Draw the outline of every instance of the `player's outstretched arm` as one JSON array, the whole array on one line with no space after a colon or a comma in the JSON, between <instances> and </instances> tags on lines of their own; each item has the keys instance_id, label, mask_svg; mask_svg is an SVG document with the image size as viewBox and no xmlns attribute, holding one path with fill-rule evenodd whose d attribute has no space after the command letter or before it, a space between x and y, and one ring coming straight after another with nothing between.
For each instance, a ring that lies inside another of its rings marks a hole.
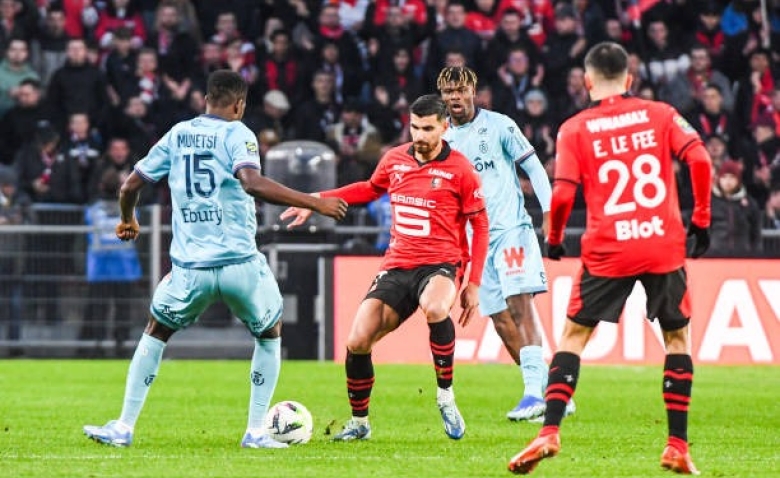
<instances>
[{"instance_id":1,"label":"player's outstretched arm","mask_svg":"<svg viewBox=\"0 0 780 478\"><path fill-rule=\"evenodd\" d=\"M350 205L357 204L363 204L371 202L379 198L386 191L374 185L369 181L361 181L344 186L340 188L314 193L311 196L326 198L339 198ZM304 223L311 215L311 211L297 207L291 207L280 214L280 219L285 220L291 218L295 219L287 225L287 229L291 229Z\"/></svg>"},{"instance_id":2,"label":"player's outstretched arm","mask_svg":"<svg viewBox=\"0 0 780 478\"><path fill-rule=\"evenodd\" d=\"M236 176L247 193L254 197L273 204L293 206L309 209L330 217L340 220L345 216L348 204L340 198L330 198L315 196L289 188L271 179L265 177L260 174L259 170L250 168L243 168L238 171Z\"/></svg>"},{"instance_id":3,"label":"player's outstretched arm","mask_svg":"<svg viewBox=\"0 0 780 478\"><path fill-rule=\"evenodd\" d=\"M546 213L550 211L551 203L552 189L548 175L537 155L534 153L520 164L522 168L528 176L533 188L535 194L543 212Z\"/></svg>"},{"instance_id":4,"label":"player's outstretched arm","mask_svg":"<svg viewBox=\"0 0 780 478\"><path fill-rule=\"evenodd\" d=\"M141 190L144 186L145 182L137 172L133 171L124 182L119 191L120 217L120 223L116 225L115 232L118 238L124 241L133 240L137 239L140 233L140 228L135 215L135 210Z\"/></svg>"},{"instance_id":5,"label":"player's outstretched arm","mask_svg":"<svg viewBox=\"0 0 780 478\"><path fill-rule=\"evenodd\" d=\"M702 256L709 248L710 242L709 229L711 218L711 201L712 173L711 160L708 153L703 145L699 143L685 151L682 159L688 163L690 171L694 201L694 209L688 231L688 236L693 236L696 241L690 255L694 258Z\"/></svg>"}]
</instances>

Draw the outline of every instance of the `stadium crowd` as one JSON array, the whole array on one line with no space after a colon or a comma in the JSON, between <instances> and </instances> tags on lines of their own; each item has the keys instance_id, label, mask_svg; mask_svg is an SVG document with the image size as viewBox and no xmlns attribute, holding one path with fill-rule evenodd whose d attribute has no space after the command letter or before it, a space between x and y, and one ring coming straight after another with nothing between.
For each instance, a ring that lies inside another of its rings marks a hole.
<instances>
[{"instance_id":1,"label":"stadium crowd","mask_svg":"<svg viewBox=\"0 0 780 478\"><path fill-rule=\"evenodd\" d=\"M123 179L161 134L178 121L202 113L207 73L224 67L240 73L251 84L245 122L257 135L262 154L279 142L302 139L325 142L338 154L338 185L368 178L383 151L408 139L408 105L421 94L435 92L435 77L442 66L466 64L480 77L479 104L510 116L521 126L551 176L554 165L556 131L562 121L589 105L581 61L589 46L604 40L618 41L630 51L633 95L670 102L704 138L716 171L713 206L713 255L760 255L762 228L780 228L780 0L733 0L481 0L121 0L0 0L0 143L1 219L15 217L10 211L30 203L89 204L100 198L99 182L107 170L117 171ZM685 165L679 168L681 207L690 209L692 201ZM166 203L166 191L157 190L142 200Z\"/></svg>"}]
</instances>

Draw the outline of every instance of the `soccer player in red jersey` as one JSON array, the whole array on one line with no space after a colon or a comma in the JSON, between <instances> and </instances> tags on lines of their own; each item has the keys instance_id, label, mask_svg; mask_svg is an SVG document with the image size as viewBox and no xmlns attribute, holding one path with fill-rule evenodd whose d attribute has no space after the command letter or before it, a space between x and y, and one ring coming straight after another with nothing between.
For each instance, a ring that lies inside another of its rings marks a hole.
<instances>
[{"instance_id":1,"label":"soccer player in red jersey","mask_svg":"<svg viewBox=\"0 0 780 478\"><path fill-rule=\"evenodd\" d=\"M559 428L566 404L574 394L580 369L580 356L599 321L616 322L637 280L641 282L647 294L647 318L659 320L666 350L662 387L667 413L669 437L661 458L661 467L683 474L699 474L689 456L687 436L687 417L691 394L693 371L689 340L690 309L685 273L686 237L678 204L672 154L690 166L695 205L688 234L695 237L694 257L702 256L709 245L711 162L698 134L670 105L626 96L632 79L627 70L627 52L616 43L606 42L595 45L585 57L586 82L593 105L568 120L561 126L557 142L557 159L548 240L548 258L558 260L563 254L563 230L573 204L577 185L582 185L587 204L587 229L582 238L582 269L575 282L563 332L551 364L546 395L547 410L543 427L536 438L509 462L510 471L520 474L530 473L542 459L554 456L560 451Z\"/></svg>"},{"instance_id":2,"label":"soccer player in red jersey","mask_svg":"<svg viewBox=\"0 0 780 478\"><path fill-rule=\"evenodd\" d=\"M353 417L333 440L344 441L368 439L371 433L368 417L370 396L374 381L371 353L373 347L382 337L398 328L419 307L426 316L430 332L429 337L438 386L437 402L444 424L445 433L452 439L459 439L465 434L465 424L456 405L452 389L455 335L455 329L449 314L457 296L459 277L470 259L471 266L468 281L461 294L462 313L458 322L465 327L478 312L478 292L488 247L488 221L479 175L466 157L451 148L441 137L446 128L446 106L437 94L419 97L411 106L410 130L412 141L389 150L381 159L370 179L318 194L324 197L339 197L351 204L369 203L388 192L392 209L391 240L378 273L357 312L347 343L346 372L348 394ZM312 213L306 209L290 208L281 215L281 219L294 218L287 228L302 224ZM466 222L471 224L473 232L470 254L467 247Z\"/></svg>"}]
</instances>

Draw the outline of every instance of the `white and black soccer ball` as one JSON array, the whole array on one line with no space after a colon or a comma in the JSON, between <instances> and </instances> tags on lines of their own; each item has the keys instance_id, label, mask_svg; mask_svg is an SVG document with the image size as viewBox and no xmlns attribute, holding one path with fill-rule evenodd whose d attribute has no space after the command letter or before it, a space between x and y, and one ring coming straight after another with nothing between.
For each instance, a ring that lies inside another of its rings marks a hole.
<instances>
[{"instance_id":1,"label":"white and black soccer ball","mask_svg":"<svg viewBox=\"0 0 780 478\"><path fill-rule=\"evenodd\" d=\"M312 415L305 406L298 402L294 401L282 401L271 406L265 418L264 426L268 435L278 442L290 444L303 444L308 442L311 438L313 430L313 422Z\"/></svg>"}]
</instances>

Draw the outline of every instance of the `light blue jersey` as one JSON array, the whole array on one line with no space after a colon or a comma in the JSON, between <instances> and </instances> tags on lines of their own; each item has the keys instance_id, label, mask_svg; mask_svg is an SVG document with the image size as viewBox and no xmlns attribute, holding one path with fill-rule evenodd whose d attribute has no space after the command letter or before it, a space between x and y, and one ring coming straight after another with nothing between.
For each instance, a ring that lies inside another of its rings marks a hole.
<instances>
[{"instance_id":1,"label":"light blue jersey","mask_svg":"<svg viewBox=\"0 0 780 478\"><path fill-rule=\"evenodd\" d=\"M549 210L550 198L550 185L545 172L533 148L513 120L502 114L478 108L475 117L470 123L458 126L450 124L444 135L450 146L464 154L474 165L481 177L489 221L490 243L480 289L480 312L484 315L492 315L507 309L506 298L520 294L535 294L547 291L547 282L541 252L531 218L525 209L523 195L515 167L519 163L528 174L544 211Z\"/></svg>"},{"instance_id":2,"label":"light blue jersey","mask_svg":"<svg viewBox=\"0 0 780 478\"><path fill-rule=\"evenodd\" d=\"M172 219L173 239L170 250L171 263L183 268L206 268L246 262L257 257L255 202L243 189L235 174L242 168L261 169L256 135L240 121L228 121L212 115L202 115L193 119L178 123L149 151L148 155L136 164L135 171L148 181L154 183L167 176L172 198Z\"/></svg>"},{"instance_id":3,"label":"light blue jersey","mask_svg":"<svg viewBox=\"0 0 780 478\"><path fill-rule=\"evenodd\" d=\"M524 207L524 200L515 168L515 163L521 163L535 155L535 151L513 120L502 114L478 108L473 122L458 126L451 123L444 135L444 139L455 149L464 154L475 166L481 177L488 213L491 236L498 231L515 228L521 225L532 226L532 222Z\"/></svg>"}]
</instances>

